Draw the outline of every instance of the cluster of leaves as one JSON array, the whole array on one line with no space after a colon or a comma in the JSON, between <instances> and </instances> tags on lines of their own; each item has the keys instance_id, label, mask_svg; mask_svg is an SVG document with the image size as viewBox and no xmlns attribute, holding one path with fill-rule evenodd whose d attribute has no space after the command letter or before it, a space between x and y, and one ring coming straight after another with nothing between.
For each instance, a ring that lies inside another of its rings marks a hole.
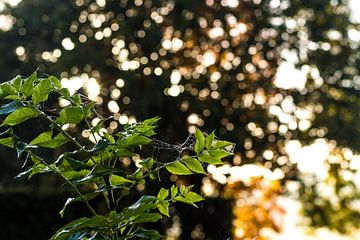
<instances>
[{"instance_id":1,"label":"cluster of leaves","mask_svg":"<svg viewBox=\"0 0 360 240\"><path fill-rule=\"evenodd\" d=\"M169 205L176 202L181 202L192 205L203 200L201 196L191 190L192 186L173 186L169 189L161 188L157 196L143 195L138 201L127 207L119 208L121 201L124 196L121 190L135 191L133 187L140 183L145 184L148 179L155 179L161 169L167 169L171 174L185 175L200 173L205 174L203 164L218 164L222 163L221 159L232 153L225 148L232 144L230 142L215 140L214 132L206 136L197 128L195 135L195 142L192 146L191 156L181 156L170 162L160 162L150 157L142 160L140 165L133 168L124 168L121 164L122 159L134 156L137 150L144 145L151 144L159 118L153 118L138 123L125 125L123 130L112 134L102 131L102 126L107 119L99 115L94 109L95 103L90 101L84 101L79 94L70 95L69 91L61 86L60 81L55 77L38 78L35 71L30 77L26 78L19 76L10 81L0 85L0 99L3 103L0 109L0 115L7 115L0 126L7 129L0 134L0 144L16 149L18 158L25 158L25 165L28 169L18 175L31 177L36 174L49 173L58 175L73 189L76 196L68 198L59 214L63 216L68 205L74 202L83 202L91 212L92 216L79 218L65 225L54 234L51 239L160 239L160 234L155 230L149 230L142 228L140 224L159 221L163 216L169 216ZM47 129L28 143L21 138L15 135L17 125L21 130L21 123L34 118L42 118L48 122ZM91 132L96 142L83 144L66 131L66 124L76 124ZM44 105L48 100L50 93L67 100L69 104L60 110L51 110L52 115L44 113ZM89 202L99 195L107 205L108 211L100 215ZM40 155L42 148L58 149L61 153L54 162ZM102 120L95 127L88 123L95 116ZM67 143L75 146L76 150L69 152L62 146Z\"/></svg>"}]
</instances>

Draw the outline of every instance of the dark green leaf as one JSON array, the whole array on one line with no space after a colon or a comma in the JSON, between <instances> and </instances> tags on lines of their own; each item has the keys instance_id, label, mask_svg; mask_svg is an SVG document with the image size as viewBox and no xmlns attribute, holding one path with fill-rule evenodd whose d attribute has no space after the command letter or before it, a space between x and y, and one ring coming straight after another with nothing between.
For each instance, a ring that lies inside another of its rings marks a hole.
<instances>
[{"instance_id":1,"label":"dark green leaf","mask_svg":"<svg viewBox=\"0 0 360 240\"><path fill-rule=\"evenodd\" d=\"M144 223L155 222L161 219L162 218L161 214L155 213L143 213L139 215L138 215L133 222L136 223Z\"/></svg>"},{"instance_id":2,"label":"dark green leaf","mask_svg":"<svg viewBox=\"0 0 360 240\"><path fill-rule=\"evenodd\" d=\"M114 173L121 171L106 165L98 164L98 166L97 164L91 172L90 172L84 177L80 179L75 181L75 183L82 183L87 182L93 179Z\"/></svg>"},{"instance_id":3,"label":"dark green leaf","mask_svg":"<svg viewBox=\"0 0 360 240\"><path fill-rule=\"evenodd\" d=\"M131 157L135 155L136 154L132 152L132 151L127 148L118 148L114 154L115 156L122 157Z\"/></svg>"},{"instance_id":4,"label":"dark green leaf","mask_svg":"<svg viewBox=\"0 0 360 240\"><path fill-rule=\"evenodd\" d=\"M84 194L81 198L80 196L73 198L68 198L65 203L63 207L59 213L61 217L62 218L63 218L65 211L67 207L70 203L77 202L81 202L88 201L96 197L99 193L97 192L91 192L86 194Z\"/></svg>"},{"instance_id":5,"label":"dark green leaf","mask_svg":"<svg viewBox=\"0 0 360 240\"><path fill-rule=\"evenodd\" d=\"M1 126L5 125L14 126L29 119L39 116L39 113L34 109L27 107L23 107L13 112L9 115L7 117L1 125Z\"/></svg>"},{"instance_id":6,"label":"dark green leaf","mask_svg":"<svg viewBox=\"0 0 360 240\"><path fill-rule=\"evenodd\" d=\"M139 210L141 206L146 205L155 200L156 198L157 197L147 195L142 195L144 196L140 197L141 198L129 207L128 208L128 209L133 210Z\"/></svg>"},{"instance_id":7,"label":"dark green leaf","mask_svg":"<svg viewBox=\"0 0 360 240\"><path fill-rule=\"evenodd\" d=\"M34 83L37 79L37 71L35 71L35 72L31 74L29 78L25 79L21 87L20 86L20 91L25 97L29 97L33 92L33 87Z\"/></svg>"},{"instance_id":8,"label":"dark green leaf","mask_svg":"<svg viewBox=\"0 0 360 240\"><path fill-rule=\"evenodd\" d=\"M41 147L54 148L60 147L62 145L68 142L69 140L67 137L60 133L52 139L52 133L50 130L49 132L45 132L39 135L29 143L32 145L36 145Z\"/></svg>"},{"instance_id":9,"label":"dark green leaf","mask_svg":"<svg viewBox=\"0 0 360 240\"><path fill-rule=\"evenodd\" d=\"M190 175L194 173L188 169L185 165L179 162L175 162L171 164L166 166L166 169L171 173L179 175Z\"/></svg>"},{"instance_id":10,"label":"dark green leaf","mask_svg":"<svg viewBox=\"0 0 360 240\"><path fill-rule=\"evenodd\" d=\"M201 163L196 159L191 157L188 157L181 160L181 162L185 164L190 170L194 172L199 173L205 174L205 172L203 168Z\"/></svg>"},{"instance_id":11,"label":"dark green leaf","mask_svg":"<svg viewBox=\"0 0 360 240\"><path fill-rule=\"evenodd\" d=\"M68 123L72 123L76 124L80 122L83 118L83 112L81 107L77 106L72 106L64 108L60 112L60 114L56 121L58 124L62 125Z\"/></svg>"},{"instance_id":12,"label":"dark green leaf","mask_svg":"<svg viewBox=\"0 0 360 240\"><path fill-rule=\"evenodd\" d=\"M16 101L12 101L14 102L11 102L2 106L0 109L0 115L6 115L11 113L18 109L23 107L24 106L20 103Z\"/></svg>"},{"instance_id":13,"label":"dark green leaf","mask_svg":"<svg viewBox=\"0 0 360 240\"><path fill-rule=\"evenodd\" d=\"M74 233L87 229L95 229L99 230L99 229L108 227L108 222L106 217L99 215L97 215L90 218L84 217L73 221L59 229L51 238L53 240L66 240Z\"/></svg>"},{"instance_id":14,"label":"dark green leaf","mask_svg":"<svg viewBox=\"0 0 360 240\"><path fill-rule=\"evenodd\" d=\"M161 235L155 230L148 230L141 228L139 228L135 230L133 234L137 237L140 238L153 240L157 240L161 238Z\"/></svg>"}]
</instances>

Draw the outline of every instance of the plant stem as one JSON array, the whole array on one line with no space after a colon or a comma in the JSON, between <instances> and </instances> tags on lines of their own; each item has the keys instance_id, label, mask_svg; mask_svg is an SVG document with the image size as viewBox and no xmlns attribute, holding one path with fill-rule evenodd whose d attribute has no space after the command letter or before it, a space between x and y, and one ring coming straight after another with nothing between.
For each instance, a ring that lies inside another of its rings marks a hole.
<instances>
[{"instance_id":1,"label":"plant stem","mask_svg":"<svg viewBox=\"0 0 360 240\"><path fill-rule=\"evenodd\" d=\"M62 177L75 191L84 202L92 213L94 216L98 215L96 212L89 203L87 199L84 197L76 186L76 185L71 182L67 177L62 174L62 172L50 165L40 157L31 152L30 150L26 149L26 152L34 156L38 159L46 166L54 172Z\"/></svg>"}]
</instances>

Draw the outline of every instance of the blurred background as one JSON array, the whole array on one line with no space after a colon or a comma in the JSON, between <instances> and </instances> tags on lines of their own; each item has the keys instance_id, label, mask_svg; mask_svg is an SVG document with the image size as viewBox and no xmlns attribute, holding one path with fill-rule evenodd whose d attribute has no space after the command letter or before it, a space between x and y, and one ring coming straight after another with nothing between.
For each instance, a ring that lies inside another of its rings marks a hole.
<instances>
[{"instance_id":1,"label":"blurred background","mask_svg":"<svg viewBox=\"0 0 360 240\"><path fill-rule=\"evenodd\" d=\"M71 92L81 91L97 103L103 113L115 115L115 120L106 128L111 133L125 124L156 116L161 116L158 139L172 143L182 143L195 127L207 132L215 131L219 137L236 143L235 155L227 160L225 166L208 166L209 176L187 178L171 176L162 179L171 183L196 183L207 200L197 210L179 204L171 209L173 216L157 226L167 239L272 239L276 240L329 239L360 239L360 88L360 1L356 0L100 0L0 0L0 82L7 81L19 74L27 76L39 67L39 72L56 75ZM75 205L65 219L60 219L58 212L67 196L57 180L46 176L34 177L30 182L13 178L20 170L22 164L8 148L0 147L0 239L47 239L60 226L82 211L81 205ZM139 193L152 190L139 187ZM28 125L31 132L36 126Z\"/></svg>"}]
</instances>

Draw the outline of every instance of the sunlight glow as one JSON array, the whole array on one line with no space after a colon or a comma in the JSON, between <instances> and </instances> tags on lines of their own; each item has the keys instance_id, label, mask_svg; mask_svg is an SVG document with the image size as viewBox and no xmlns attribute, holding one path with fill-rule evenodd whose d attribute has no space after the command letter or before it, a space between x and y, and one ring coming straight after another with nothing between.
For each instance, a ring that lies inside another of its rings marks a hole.
<instances>
[{"instance_id":1,"label":"sunlight glow","mask_svg":"<svg viewBox=\"0 0 360 240\"><path fill-rule=\"evenodd\" d=\"M296 69L294 64L289 62L282 62L279 67L276 74L274 82L275 86L280 88L287 89L293 89L302 90L305 88L306 80L307 82L306 76L303 72L297 69Z\"/></svg>"},{"instance_id":2,"label":"sunlight glow","mask_svg":"<svg viewBox=\"0 0 360 240\"><path fill-rule=\"evenodd\" d=\"M352 22L356 23L360 23L360 1L358 0L349 0L349 2L348 3L351 11L350 18Z\"/></svg>"},{"instance_id":3,"label":"sunlight glow","mask_svg":"<svg viewBox=\"0 0 360 240\"><path fill-rule=\"evenodd\" d=\"M289 156L291 162L296 163L300 172L304 173L308 173L315 174L321 179L325 179L328 175L328 171L325 165L325 161L329 156L330 151L330 147L325 139L317 139L313 144L306 146L302 146L298 140L292 140L287 142L285 146L285 150Z\"/></svg>"}]
</instances>

